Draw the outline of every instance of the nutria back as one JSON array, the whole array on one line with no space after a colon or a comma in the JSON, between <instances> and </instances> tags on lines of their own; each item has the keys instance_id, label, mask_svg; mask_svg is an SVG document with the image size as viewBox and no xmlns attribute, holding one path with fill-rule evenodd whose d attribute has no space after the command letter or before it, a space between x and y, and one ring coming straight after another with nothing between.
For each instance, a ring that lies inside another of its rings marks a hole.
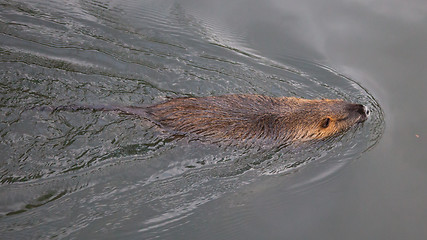
<instances>
[{"instance_id":1,"label":"nutria back","mask_svg":"<svg viewBox=\"0 0 427 240\"><path fill-rule=\"evenodd\" d=\"M147 116L163 128L178 134L189 135L216 142L226 141L251 142L256 141L280 143L285 143L291 141L304 141L316 139L323 139L338 134L356 124L366 120L369 112L363 105L350 103L340 100L325 99L321 100L310 100L291 97L272 97L257 95L226 95L222 96L215 96L195 98L178 98L146 108Z\"/></svg>"}]
</instances>

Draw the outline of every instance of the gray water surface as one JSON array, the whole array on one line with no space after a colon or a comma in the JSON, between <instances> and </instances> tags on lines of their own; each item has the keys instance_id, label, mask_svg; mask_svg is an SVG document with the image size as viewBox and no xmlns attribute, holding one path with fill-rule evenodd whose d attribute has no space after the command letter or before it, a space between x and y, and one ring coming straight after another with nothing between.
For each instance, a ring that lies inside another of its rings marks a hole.
<instances>
[{"instance_id":1,"label":"gray water surface","mask_svg":"<svg viewBox=\"0 0 427 240\"><path fill-rule=\"evenodd\" d=\"M256 1L237 0L227 1L160 0L154 1L44 1L0 1L0 75L0 151L0 239L68 238L78 239L425 239L427 216L427 165L425 159L427 109L425 105L427 48L427 5L422 1L286 1L282 0ZM133 105L144 106L176 97L222 95L220 94L245 93L308 98L338 98L367 105L372 113L369 120L332 139L276 148L229 146L171 137L143 119L111 112L84 111L72 112L56 112L36 111L33 107L75 104Z\"/></svg>"}]
</instances>

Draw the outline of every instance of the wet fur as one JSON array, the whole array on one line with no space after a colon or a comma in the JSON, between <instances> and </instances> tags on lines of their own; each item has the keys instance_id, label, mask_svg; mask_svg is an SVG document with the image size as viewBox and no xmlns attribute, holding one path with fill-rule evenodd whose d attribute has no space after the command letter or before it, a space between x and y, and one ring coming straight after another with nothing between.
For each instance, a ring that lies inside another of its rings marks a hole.
<instances>
[{"instance_id":1,"label":"wet fur","mask_svg":"<svg viewBox=\"0 0 427 240\"><path fill-rule=\"evenodd\" d=\"M311 100L289 97L272 97L257 95L226 95L196 98L179 98L145 108L148 118L154 121L162 127L179 134L188 134L212 141L256 141L284 143L290 141L305 141L315 139L322 139L339 133L346 130L357 123L365 121L367 117L362 105L349 103L341 100ZM324 126L327 120L328 126Z\"/></svg>"},{"instance_id":2,"label":"wet fur","mask_svg":"<svg viewBox=\"0 0 427 240\"><path fill-rule=\"evenodd\" d=\"M118 111L126 114L137 115L150 120L162 128L174 134L183 135L214 142L227 142L231 141L239 143L256 142L279 144L298 141L319 140L335 135L346 130L357 123L365 121L367 116L363 105L350 103L338 99L334 100L327 99L319 100L312 100L290 97L271 97L259 95L225 95L194 98L177 98L161 103L146 107L127 107L105 106L73 105L57 107L49 110L58 111L62 110L73 111L83 110L106 111Z\"/></svg>"}]
</instances>

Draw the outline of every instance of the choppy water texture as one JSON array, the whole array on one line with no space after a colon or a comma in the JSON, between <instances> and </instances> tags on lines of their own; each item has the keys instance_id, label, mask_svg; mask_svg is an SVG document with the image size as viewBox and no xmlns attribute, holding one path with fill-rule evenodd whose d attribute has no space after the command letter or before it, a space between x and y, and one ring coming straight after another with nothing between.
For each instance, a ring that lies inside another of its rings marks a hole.
<instances>
[{"instance_id":1,"label":"choppy water texture","mask_svg":"<svg viewBox=\"0 0 427 240\"><path fill-rule=\"evenodd\" d=\"M179 3L172 1L0 1L1 76L0 125L0 230L2 239L49 238L69 237L74 238L152 238L166 236L171 229L184 228L199 207L237 189L273 175L284 177L298 170L310 172L289 188L296 189L315 183L355 159L376 144L383 131L383 113L375 99L359 84L326 66L285 55L273 60L252 49L243 36L228 31L208 18L204 18ZM324 141L271 149L224 146L168 137L154 126L135 117L108 112L85 111L71 112L45 112L28 109L38 106L55 106L77 103L84 104L149 105L174 97L219 95L231 93L249 93L276 96L293 96L307 98L340 98L368 106L372 112L370 119L341 136Z\"/></svg>"}]
</instances>

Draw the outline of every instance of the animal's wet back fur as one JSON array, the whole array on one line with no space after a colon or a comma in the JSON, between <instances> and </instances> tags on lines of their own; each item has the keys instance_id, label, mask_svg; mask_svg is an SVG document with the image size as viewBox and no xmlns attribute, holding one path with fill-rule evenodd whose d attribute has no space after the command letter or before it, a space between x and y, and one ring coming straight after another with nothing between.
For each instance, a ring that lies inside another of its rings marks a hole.
<instances>
[{"instance_id":1,"label":"animal's wet back fur","mask_svg":"<svg viewBox=\"0 0 427 240\"><path fill-rule=\"evenodd\" d=\"M284 143L290 141L302 141L325 138L346 130L355 124L367 120L366 110L362 105L349 103L339 100L311 100L289 97L272 97L257 95L225 95L219 96L192 98L178 98L162 103L147 107L146 111L147 117L162 127L175 133L194 136L204 139L217 142L234 140L239 141L255 141Z\"/></svg>"},{"instance_id":2,"label":"animal's wet back fur","mask_svg":"<svg viewBox=\"0 0 427 240\"><path fill-rule=\"evenodd\" d=\"M127 114L136 115L150 120L171 133L188 136L213 142L231 142L237 143L258 142L276 144L317 139L323 139L346 130L352 126L367 119L368 111L363 105L350 103L338 99L334 100L327 99L319 100L312 100L290 97L272 97L257 95L226 95L222 96L216 96L192 98L177 98L161 103L146 107L131 107L78 105L71 105L56 107L41 107L37 109L56 111L64 110L69 111L87 110L100 111L117 111Z\"/></svg>"}]
</instances>

